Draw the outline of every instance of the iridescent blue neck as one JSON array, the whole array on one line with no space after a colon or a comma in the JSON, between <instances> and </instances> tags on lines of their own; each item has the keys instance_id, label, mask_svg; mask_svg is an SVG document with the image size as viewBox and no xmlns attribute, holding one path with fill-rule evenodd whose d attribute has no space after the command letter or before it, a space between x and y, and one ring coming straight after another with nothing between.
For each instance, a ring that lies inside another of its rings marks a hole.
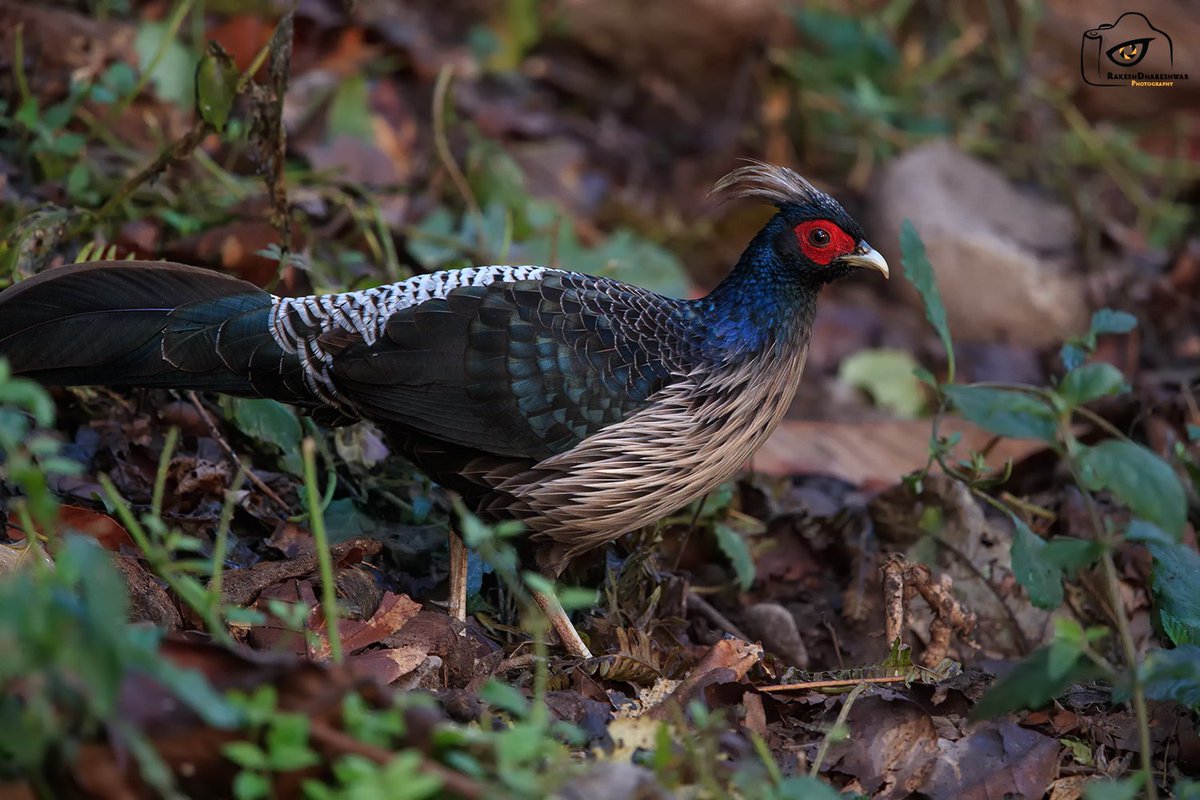
<instances>
[{"instance_id":1,"label":"iridescent blue neck","mask_svg":"<svg viewBox=\"0 0 1200 800\"><path fill-rule=\"evenodd\" d=\"M783 263L771 245L770 238L776 233L769 224L747 249L730 275L708 295L691 303L695 324L704 327L704 351L714 357L723 359L753 356L768 349L801 346L801 339L806 339L815 315L816 301L820 288Z\"/></svg>"}]
</instances>

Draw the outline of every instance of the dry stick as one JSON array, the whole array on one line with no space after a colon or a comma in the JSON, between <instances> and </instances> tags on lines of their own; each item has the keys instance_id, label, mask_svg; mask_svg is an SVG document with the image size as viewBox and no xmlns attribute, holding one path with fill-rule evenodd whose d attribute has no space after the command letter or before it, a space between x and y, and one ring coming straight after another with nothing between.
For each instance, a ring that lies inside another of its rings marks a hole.
<instances>
[{"instance_id":1,"label":"dry stick","mask_svg":"<svg viewBox=\"0 0 1200 800\"><path fill-rule=\"evenodd\" d=\"M208 427L210 433L222 449L240 471L245 474L248 480L258 489L281 509L290 515L292 509L281 497L251 471L247 469L241 459L221 433L212 417L203 406L195 391L189 390L187 396Z\"/></svg>"},{"instance_id":2,"label":"dry stick","mask_svg":"<svg viewBox=\"0 0 1200 800\"><path fill-rule=\"evenodd\" d=\"M687 547L708 497L708 492L701 497L688 528L681 541L672 568L673 571L678 571L682 558Z\"/></svg>"},{"instance_id":3,"label":"dry stick","mask_svg":"<svg viewBox=\"0 0 1200 800\"><path fill-rule=\"evenodd\" d=\"M127 181L99 208L91 215L96 219L102 219L132 195L139 187L164 173L174 164L187 158L211 130L211 126L199 116L191 129L159 154L157 158Z\"/></svg>"},{"instance_id":4,"label":"dry stick","mask_svg":"<svg viewBox=\"0 0 1200 800\"><path fill-rule=\"evenodd\" d=\"M694 606L699 613L711 622L743 641L748 642L754 641L719 611L693 590L689 590L687 597L689 606Z\"/></svg>"},{"instance_id":5,"label":"dry stick","mask_svg":"<svg viewBox=\"0 0 1200 800\"><path fill-rule=\"evenodd\" d=\"M857 686L861 684L878 684L901 683L905 682L910 678L906 675L898 675L894 676L864 677L841 679L833 679L764 686L757 687L759 691L765 692L776 691L789 691L812 690Z\"/></svg>"},{"instance_id":6,"label":"dry stick","mask_svg":"<svg viewBox=\"0 0 1200 800\"><path fill-rule=\"evenodd\" d=\"M283 15L267 45L269 51L268 82L274 94L267 114L263 115L267 120L269 128L267 132L274 136L274 147L269 157L264 176L272 208L272 225L280 235L280 246L283 256L280 266L288 269L292 242L291 219L285 179L285 168L287 132L282 120L284 103L288 82L294 30L294 15L297 3L293 3L290 9Z\"/></svg>"},{"instance_id":7,"label":"dry stick","mask_svg":"<svg viewBox=\"0 0 1200 800\"><path fill-rule=\"evenodd\" d=\"M905 584L904 563L894 554L881 566L885 611L885 640L889 647L902 639L905 617Z\"/></svg>"},{"instance_id":8,"label":"dry stick","mask_svg":"<svg viewBox=\"0 0 1200 800\"><path fill-rule=\"evenodd\" d=\"M520 655L513 656L502 661L496 667L495 672L499 673L528 668L534 664L538 656L533 653L528 653Z\"/></svg>"}]
</instances>

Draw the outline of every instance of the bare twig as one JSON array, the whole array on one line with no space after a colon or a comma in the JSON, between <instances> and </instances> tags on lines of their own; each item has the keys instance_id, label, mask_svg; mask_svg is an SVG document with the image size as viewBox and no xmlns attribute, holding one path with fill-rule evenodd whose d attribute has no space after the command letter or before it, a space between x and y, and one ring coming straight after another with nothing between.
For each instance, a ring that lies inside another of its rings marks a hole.
<instances>
[{"instance_id":1,"label":"bare twig","mask_svg":"<svg viewBox=\"0 0 1200 800\"><path fill-rule=\"evenodd\" d=\"M239 456L222 434L215 421L203 405L195 391L188 390L187 395L189 400L205 422L214 439L239 470L244 473L249 481L284 512L290 515L291 507L253 472L246 468Z\"/></svg>"},{"instance_id":2,"label":"bare twig","mask_svg":"<svg viewBox=\"0 0 1200 800\"><path fill-rule=\"evenodd\" d=\"M904 605L918 593L933 612L928 644L921 660L927 668L931 668L946 658L952 634L957 632L966 645L979 647L969 638L977 622L977 616L965 607L953 594L949 576L944 574L936 581L927 565L907 563L900 555L894 555L883 565L885 589L889 591L888 604L888 628L889 643L897 640L903 627Z\"/></svg>"},{"instance_id":3,"label":"bare twig","mask_svg":"<svg viewBox=\"0 0 1200 800\"><path fill-rule=\"evenodd\" d=\"M746 642L754 642L753 638L747 635L719 611L694 591L689 591L687 598L689 607L694 607L697 612L721 629Z\"/></svg>"},{"instance_id":4,"label":"bare twig","mask_svg":"<svg viewBox=\"0 0 1200 800\"><path fill-rule=\"evenodd\" d=\"M495 671L498 673L520 670L529 668L536 662L537 658L536 654L532 653L528 653L520 655L513 656L502 661L498 664Z\"/></svg>"},{"instance_id":5,"label":"bare twig","mask_svg":"<svg viewBox=\"0 0 1200 800\"><path fill-rule=\"evenodd\" d=\"M904 683L910 679L907 675L896 675L892 676L860 677L841 679L834 679L820 680L756 687L761 691L765 692L776 691L795 691L853 687L862 684L879 684Z\"/></svg>"}]
</instances>

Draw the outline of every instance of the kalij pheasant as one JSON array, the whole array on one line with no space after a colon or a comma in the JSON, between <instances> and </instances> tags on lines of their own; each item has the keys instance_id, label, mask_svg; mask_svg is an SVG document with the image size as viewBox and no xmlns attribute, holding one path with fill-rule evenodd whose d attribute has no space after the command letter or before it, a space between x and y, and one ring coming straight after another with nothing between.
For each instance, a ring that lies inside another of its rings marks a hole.
<instances>
[{"instance_id":1,"label":"kalij pheasant","mask_svg":"<svg viewBox=\"0 0 1200 800\"><path fill-rule=\"evenodd\" d=\"M486 518L518 518L548 547L541 564L554 574L573 556L668 514L713 489L739 469L771 433L788 406L804 365L819 289L859 266L889 274L885 260L865 242L861 228L837 202L788 169L755 162L726 176L716 188L768 200L780 210L754 238L725 282L699 300L673 299L615 280L544 267L494 266L438 272L363 291L296 298L279 298L240 280L208 270L162 262L93 262L52 269L0 292L0 351L15 371L51 385L95 384L196 389L274 398L333 421L371 420L385 429L391 444ZM566 645L579 655L588 652L560 608L543 598ZM461 596L464 576L452 568L452 598Z\"/></svg>"}]
</instances>

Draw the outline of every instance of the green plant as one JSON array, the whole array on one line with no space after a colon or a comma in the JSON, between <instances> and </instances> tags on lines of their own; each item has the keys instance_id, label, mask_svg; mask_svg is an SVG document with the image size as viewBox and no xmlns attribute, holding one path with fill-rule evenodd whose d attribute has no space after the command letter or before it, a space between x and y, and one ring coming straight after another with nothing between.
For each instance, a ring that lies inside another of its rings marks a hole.
<instances>
[{"instance_id":1,"label":"green plant","mask_svg":"<svg viewBox=\"0 0 1200 800\"><path fill-rule=\"evenodd\" d=\"M105 728L129 749L140 765L144 779L164 795L175 797L171 776L142 732L116 713L119 693L127 681L150 678L169 688L210 724L226 728L238 723L239 715L198 673L178 668L158 655L159 630L129 626L127 588L106 554L90 539L59 530L56 500L48 489L48 475L77 473L80 466L60 455L58 441L45 430L54 420L54 406L44 389L30 380L10 377L7 362L0 362L0 479L23 492L12 506L26 539L27 558L15 571L0 577L0 724L7 733L0 742L0 775L35 774ZM54 556L53 568L42 558L41 541L46 541Z\"/></svg>"},{"instance_id":2,"label":"green plant","mask_svg":"<svg viewBox=\"0 0 1200 800\"><path fill-rule=\"evenodd\" d=\"M295 771L317 764L320 759L308 743L310 720L303 714L280 711L277 707L277 695L274 686L265 685L248 695L230 693L230 698L244 714L250 738L225 744L222 749L223 754L241 768L233 783L233 793L237 800L259 800L273 796L271 774Z\"/></svg>"},{"instance_id":3,"label":"green plant","mask_svg":"<svg viewBox=\"0 0 1200 800\"><path fill-rule=\"evenodd\" d=\"M1130 439L1087 406L1089 402L1128 390L1124 376L1113 365L1088 361L1101 335L1128 332L1137 322L1131 315L1105 309L1094 314L1088 333L1064 345L1061 355L1066 372L1051 386L954 383L953 346L933 272L915 229L906 221L901 238L905 272L924 300L927 315L946 347L949 366L947 382L942 383L926 372L923 377L937 393L938 405L930 447L930 460L1010 519L1013 525L1012 568L1034 606L1054 610L1064 603L1062 584L1080 570L1099 565L1116 634L1115 646L1103 648L1109 632L1105 626L1085 629L1073 620L1059 620L1052 644L1040 649L992 687L975 708L976 717L1041 706L1084 677L1101 677L1114 685L1114 702L1130 701L1137 717L1140 745L1140 781L1147 798L1156 797L1146 697L1177 700L1193 707L1200 688L1195 671L1184 667L1200 634L1200 554L1180 541L1187 518L1186 493L1174 469L1151 449ZM997 499L990 491L1008 476L989 472L977 453L960 460L951 455L958 438L939 436L936 422L950 410L998 436L1039 440L1060 456L1081 496L1090 522L1090 538L1037 535L1022 515L1033 507ZM1121 593L1114 553L1128 542L1145 546L1153 557L1153 585L1159 622L1174 650L1152 650L1144 660L1139 658ZM1089 445L1076 437L1076 419L1091 424L1104 437ZM1100 496L1124 508L1129 514L1103 512ZM1105 655L1106 649L1116 649L1120 663Z\"/></svg>"},{"instance_id":4,"label":"green plant","mask_svg":"<svg viewBox=\"0 0 1200 800\"><path fill-rule=\"evenodd\" d=\"M61 456L59 441L48 431L55 419L55 409L49 396L39 384L28 379L12 377L8 362L0 358L0 481L10 482L24 494L13 503L12 509L19 521L28 541L32 543L38 535L51 533L58 502L49 489L47 476L76 474L81 470L78 464Z\"/></svg>"},{"instance_id":5,"label":"green plant","mask_svg":"<svg viewBox=\"0 0 1200 800\"><path fill-rule=\"evenodd\" d=\"M239 473L226 493L212 558L200 557L207 545L203 540L169 527L162 519L162 507L168 471L178 438L178 429L170 428L158 462L150 509L139 518L106 474L98 476L109 508L116 514L154 572L175 594L182 602L191 607L204 622L209 633L219 641L233 644L222 618L224 610L220 591L226 539L233 511L233 503L244 478L244 473ZM206 585L204 577L210 578Z\"/></svg>"}]
</instances>

